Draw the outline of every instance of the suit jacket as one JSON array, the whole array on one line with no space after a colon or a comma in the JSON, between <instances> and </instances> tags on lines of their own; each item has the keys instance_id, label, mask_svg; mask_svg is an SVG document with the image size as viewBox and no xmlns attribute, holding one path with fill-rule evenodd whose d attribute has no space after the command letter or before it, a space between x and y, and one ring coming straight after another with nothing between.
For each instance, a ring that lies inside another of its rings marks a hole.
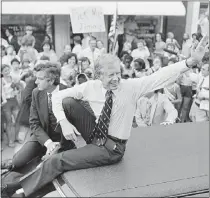
<instances>
[{"instance_id":1,"label":"suit jacket","mask_svg":"<svg viewBox=\"0 0 210 198\"><path fill-rule=\"evenodd\" d=\"M49 139L54 139L59 136L58 133L61 134L61 128L59 124L56 128L56 132L52 131L49 130L49 122L48 103L48 97L46 91L41 91L36 88L36 89L33 90L32 97L32 101L30 111L30 116L29 120L31 131L32 129L32 141L37 141L42 145ZM68 88L63 85L61 86L59 86L59 90L61 90L66 88ZM61 139L57 140L55 141L61 141L59 140Z\"/></svg>"}]
</instances>

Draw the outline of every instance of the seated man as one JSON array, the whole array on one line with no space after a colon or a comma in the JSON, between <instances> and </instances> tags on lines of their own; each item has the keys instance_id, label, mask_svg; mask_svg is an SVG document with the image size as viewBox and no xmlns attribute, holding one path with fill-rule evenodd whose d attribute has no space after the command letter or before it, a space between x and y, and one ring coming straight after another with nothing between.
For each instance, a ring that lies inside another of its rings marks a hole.
<instances>
[{"instance_id":1,"label":"seated man","mask_svg":"<svg viewBox=\"0 0 210 198\"><path fill-rule=\"evenodd\" d=\"M60 126L57 124L56 119L52 111L52 107L51 100L52 95L57 94L60 89L61 89L59 83L60 73L59 69L55 66L54 66L49 63L41 64L36 67L36 77L35 83L37 84L37 88L34 89L32 95L32 100L30 112L29 122L32 133L30 138L23 146L14 156L11 164L7 168L17 171L22 168L29 162L36 157L46 154L48 155L55 147L58 143L56 142L60 142L61 146L61 150L65 150L75 148L74 142L65 140L62 134Z\"/></svg>"},{"instance_id":2,"label":"seated man","mask_svg":"<svg viewBox=\"0 0 210 198\"><path fill-rule=\"evenodd\" d=\"M23 176L20 180L17 185L7 184L2 190L2 194L9 196L16 190L22 187L18 192L22 192L25 196L29 196L50 182L55 178L64 172L113 164L119 162L124 156L127 141L130 136L131 129L136 107L137 100L146 94L162 88L175 81L179 74L188 70L196 62L202 59L204 52L204 48L209 37L202 39L199 49L192 53L192 57L186 60L164 68L147 77L125 80L121 80L120 61L118 57L110 54L104 54L99 58L98 62L95 66L95 71L100 78L96 80L90 80L77 86L64 90L53 96L53 111L57 119L61 126L64 137L68 140L77 140L76 135L79 131L87 143L84 147L77 149L65 151L51 156L48 160L44 161L40 166L30 174ZM75 99L89 102L93 114L91 114Z\"/></svg>"}]
</instances>

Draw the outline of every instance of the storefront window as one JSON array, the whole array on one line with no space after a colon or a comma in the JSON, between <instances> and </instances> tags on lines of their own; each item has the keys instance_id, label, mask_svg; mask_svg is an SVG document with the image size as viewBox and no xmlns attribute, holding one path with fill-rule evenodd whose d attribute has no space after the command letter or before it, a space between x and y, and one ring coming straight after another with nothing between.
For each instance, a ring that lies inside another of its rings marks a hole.
<instances>
[{"instance_id":1,"label":"storefront window","mask_svg":"<svg viewBox=\"0 0 210 198\"><path fill-rule=\"evenodd\" d=\"M54 45L54 41L53 22L53 16L51 15L2 15L2 27L3 33L2 38L3 36L6 40L7 39L4 34L4 30L8 28L13 30L16 37L17 35L18 43L21 44L21 40L22 38L25 34L25 27L30 24L33 28L33 36L34 36L36 40L35 47L40 53L41 49L42 51L41 46L45 38L45 35L49 35L51 39L52 44Z\"/></svg>"}]
</instances>

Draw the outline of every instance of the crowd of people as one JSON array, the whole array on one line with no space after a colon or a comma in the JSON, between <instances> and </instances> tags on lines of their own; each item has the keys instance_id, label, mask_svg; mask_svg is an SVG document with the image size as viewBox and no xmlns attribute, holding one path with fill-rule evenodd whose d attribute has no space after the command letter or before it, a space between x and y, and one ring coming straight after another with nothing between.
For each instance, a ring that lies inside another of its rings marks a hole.
<instances>
[{"instance_id":1,"label":"crowd of people","mask_svg":"<svg viewBox=\"0 0 210 198\"><path fill-rule=\"evenodd\" d=\"M34 48L36 40L33 34L32 26L26 26L26 35L22 38L20 46L15 38L14 34L11 29L6 29L7 41L2 38L1 53L2 57L1 77L2 95L1 99L2 113L2 138L5 131L8 138L8 143L9 147L15 147L15 141L22 143L22 141L19 137L18 134L22 126L29 128L29 121L31 97L32 92L36 85L36 69L37 65L49 62L56 65L61 70L60 83L67 87L74 87L87 81L97 79L95 69L95 65L99 57L108 51L104 47L103 42L88 34L83 39L79 36L74 36L74 46L72 50L69 44L64 46L63 55L58 58L48 35L46 36L42 46L43 51L39 52ZM158 90L143 97L138 101L135 115L133 119L133 127L150 126L167 122L168 123L204 121L209 120L209 109L207 103L209 102L208 93L209 87L208 80L209 76L208 47L206 51L207 56L204 57L202 62L196 65L190 70L181 75L177 78L176 82L162 89ZM195 33L190 37L186 32L183 36L183 42L181 46L174 37L173 33L169 32L165 41L162 33L157 33L155 39L154 48L149 50L144 39L138 40L136 48L132 49L132 45L126 42L120 54L121 66L121 75L122 79L127 80L130 78L141 78L152 74L170 65L190 57L191 51L193 47L197 46L201 38ZM199 114L196 107L202 109Z\"/></svg>"},{"instance_id":2,"label":"crowd of people","mask_svg":"<svg viewBox=\"0 0 210 198\"><path fill-rule=\"evenodd\" d=\"M85 36L83 40L78 36L74 37L74 48L69 45L64 46L63 56L58 57L48 35L42 44L43 52L38 52L35 48L36 40L33 35L31 26L27 26L25 35L21 41L21 46L15 46L9 37L14 36L8 29L8 38L1 47L2 54L1 81L2 94L1 98L2 112L2 135L6 133L9 147L15 147L15 141L22 143L19 134L23 126L31 132L30 138L14 156L10 162L2 165L6 169L17 172L21 175L21 180L8 184L2 188L4 195L14 194L18 188L27 196L29 196L51 181L63 172L77 169L95 167L115 163L122 159L130 133L132 127L148 127L162 124L166 125L181 122L200 122L209 120L209 49L205 46L205 56L202 50L197 49L200 39L194 33L191 40L187 34L184 34L181 46L174 37L174 33L169 32L165 43L161 33L157 33L153 51L149 50L143 38L139 40L134 50L127 41L119 57L107 53L102 41L90 35ZM26 167L36 156L49 157L49 160L44 160L42 165L32 174L22 177L25 173ZM87 145L77 150L74 141L80 133ZM59 153L52 156L55 151ZM58 150L54 149L58 146Z\"/></svg>"}]
</instances>

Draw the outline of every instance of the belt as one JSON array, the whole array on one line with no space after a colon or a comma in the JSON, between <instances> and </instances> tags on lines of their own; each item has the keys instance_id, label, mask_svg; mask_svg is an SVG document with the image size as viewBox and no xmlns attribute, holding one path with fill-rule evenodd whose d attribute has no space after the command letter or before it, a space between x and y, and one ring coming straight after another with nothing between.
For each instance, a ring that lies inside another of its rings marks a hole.
<instances>
[{"instance_id":1,"label":"belt","mask_svg":"<svg viewBox=\"0 0 210 198\"><path fill-rule=\"evenodd\" d=\"M119 139L115 137L108 135L107 137L115 142L119 143L123 143L123 144L127 143L127 140Z\"/></svg>"}]
</instances>

